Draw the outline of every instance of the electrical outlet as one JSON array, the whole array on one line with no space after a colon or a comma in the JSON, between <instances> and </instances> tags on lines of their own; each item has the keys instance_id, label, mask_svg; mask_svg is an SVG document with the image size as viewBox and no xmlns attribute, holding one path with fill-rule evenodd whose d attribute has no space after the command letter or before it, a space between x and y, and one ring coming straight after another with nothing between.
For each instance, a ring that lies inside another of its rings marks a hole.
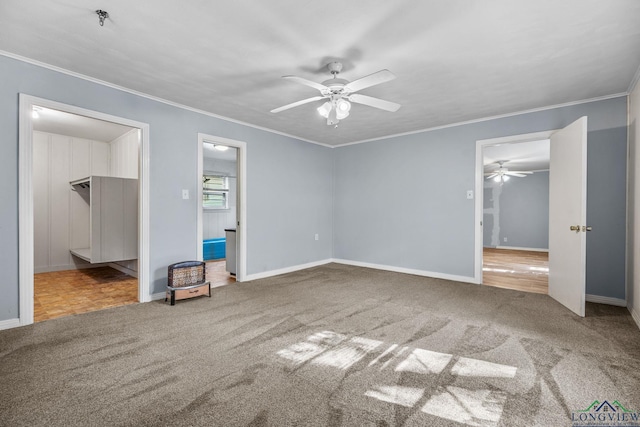
<instances>
[{"instance_id":1,"label":"electrical outlet","mask_svg":"<svg viewBox=\"0 0 640 427\"><path fill-rule=\"evenodd\" d=\"M316 233L314 237L317 242L319 239L319 234Z\"/></svg>"},{"instance_id":2,"label":"electrical outlet","mask_svg":"<svg viewBox=\"0 0 640 427\"><path fill-rule=\"evenodd\" d=\"M507 241L507 237L504 237L503 240L506 244Z\"/></svg>"},{"instance_id":3,"label":"electrical outlet","mask_svg":"<svg viewBox=\"0 0 640 427\"><path fill-rule=\"evenodd\" d=\"M189 199L189 190L187 189L183 189L182 192L182 198L186 200L187 199Z\"/></svg>"}]
</instances>

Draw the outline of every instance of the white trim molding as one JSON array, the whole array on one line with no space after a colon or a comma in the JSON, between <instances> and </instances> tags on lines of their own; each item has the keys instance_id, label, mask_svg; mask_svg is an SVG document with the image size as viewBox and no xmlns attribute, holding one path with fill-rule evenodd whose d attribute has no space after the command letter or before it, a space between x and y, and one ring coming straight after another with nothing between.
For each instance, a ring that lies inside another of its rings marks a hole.
<instances>
[{"instance_id":1,"label":"white trim molding","mask_svg":"<svg viewBox=\"0 0 640 427\"><path fill-rule=\"evenodd\" d=\"M339 262L333 259L326 259L324 260L316 261L304 264L297 265L275 270L272 270L248 275L245 277L245 281L251 281L275 276L294 272L335 262Z\"/></svg>"},{"instance_id":2,"label":"white trim molding","mask_svg":"<svg viewBox=\"0 0 640 427\"><path fill-rule=\"evenodd\" d=\"M106 264L99 263L101 264L77 264L59 265L47 267L38 267L34 268L34 273L38 274L39 273L44 273L61 271L74 270L80 270L96 268L104 267Z\"/></svg>"},{"instance_id":3,"label":"white trim molding","mask_svg":"<svg viewBox=\"0 0 640 427\"><path fill-rule=\"evenodd\" d=\"M481 140L476 140L476 158L475 181L475 249L474 272L474 283L482 283L483 238L483 207L484 177L484 166L483 162L484 154L484 148L495 145L535 141L549 139L556 130L548 130L539 132L501 137Z\"/></svg>"},{"instance_id":4,"label":"white trim molding","mask_svg":"<svg viewBox=\"0 0 640 427\"><path fill-rule=\"evenodd\" d=\"M633 308L631 307L628 308L628 309L632 317L639 329L640 329L640 313Z\"/></svg>"},{"instance_id":5,"label":"white trim molding","mask_svg":"<svg viewBox=\"0 0 640 427\"><path fill-rule=\"evenodd\" d=\"M108 266L116 270L133 277L138 278L138 271L131 269L116 263L108 263Z\"/></svg>"},{"instance_id":6,"label":"white trim molding","mask_svg":"<svg viewBox=\"0 0 640 427\"><path fill-rule=\"evenodd\" d=\"M11 319L0 321L0 330L10 329L22 326L22 324L19 318L14 318L16 319Z\"/></svg>"},{"instance_id":7,"label":"white trim molding","mask_svg":"<svg viewBox=\"0 0 640 427\"><path fill-rule=\"evenodd\" d=\"M149 167L149 128L148 124L50 100L21 93L19 97L19 176L19 205L19 325L28 325L34 322L34 276L33 181L33 127L31 111L35 105L132 127L140 129L141 137L139 152L139 245L138 249L139 275L138 298L141 303L151 301L149 278L149 256L150 252L149 233L150 174Z\"/></svg>"},{"instance_id":8,"label":"white trim molding","mask_svg":"<svg viewBox=\"0 0 640 427\"><path fill-rule=\"evenodd\" d=\"M237 254L236 281L241 282L246 281L247 239L247 165L247 142L235 140L217 136L198 133L198 145L197 149L198 153L196 175L197 212L196 233L196 259L203 261L203 211L202 202L203 198L202 177L204 173L203 161L204 153L203 145L205 142L229 146L237 149L237 177L238 193L236 212L237 219L236 224Z\"/></svg>"},{"instance_id":9,"label":"white trim molding","mask_svg":"<svg viewBox=\"0 0 640 427\"><path fill-rule=\"evenodd\" d=\"M473 277L454 275L443 273L399 267L386 265L342 259L333 259L332 262L348 265L369 268L380 270L393 272L426 277L474 284L478 284Z\"/></svg>"},{"instance_id":10,"label":"white trim molding","mask_svg":"<svg viewBox=\"0 0 640 427\"><path fill-rule=\"evenodd\" d=\"M630 84L628 91L604 96L574 101L498 115L485 117L412 131L333 145L305 138L280 131L219 115L137 91L102 80L29 58L6 51L0 50L0 55L87 81L124 92L200 114L267 132L322 146L328 148L335 148L411 135L460 126L532 113L611 99L627 96L631 93L640 78L640 66Z\"/></svg>"},{"instance_id":11,"label":"white trim molding","mask_svg":"<svg viewBox=\"0 0 640 427\"><path fill-rule=\"evenodd\" d=\"M627 301L623 299L595 295L587 294L586 293L585 298L586 302L596 303L622 307L627 307Z\"/></svg>"},{"instance_id":12,"label":"white trim molding","mask_svg":"<svg viewBox=\"0 0 640 427\"><path fill-rule=\"evenodd\" d=\"M223 116L175 102L145 93L134 90L82 74L29 58L5 51L0 50L0 55L30 64L73 77L94 83L120 91L138 96L168 105L200 114L233 123L263 131L276 134L328 148L334 148L331 145L289 134L269 128L260 126Z\"/></svg>"},{"instance_id":13,"label":"white trim molding","mask_svg":"<svg viewBox=\"0 0 640 427\"><path fill-rule=\"evenodd\" d=\"M640 65L639 65L631 81L627 90L627 95L629 95L634 91L637 84L640 80Z\"/></svg>"},{"instance_id":14,"label":"white trim molding","mask_svg":"<svg viewBox=\"0 0 640 427\"><path fill-rule=\"evenodd\" d=\"M533 248L521 247L501 246L496 246L495 249L514 250L522 251L537 252L549 252L548 247L547 249L541 248Z\"/></svg>"},{"instance_id":15,"label":"white trim molding","mask_svg":"<svg viewBox=\"0 0 640 427\"><path fill-rule=\"evenodd\" d=\"M523 110L494 116L489 116L471 120L459 122L412 131L378 137L335 145L330 147L336 148L394 138L439 130L500 119L527 114L567 107L622 97L629 95L630 92L624 92L592 98L547 106L527 110Z\"/></svg>"}]
</instances>

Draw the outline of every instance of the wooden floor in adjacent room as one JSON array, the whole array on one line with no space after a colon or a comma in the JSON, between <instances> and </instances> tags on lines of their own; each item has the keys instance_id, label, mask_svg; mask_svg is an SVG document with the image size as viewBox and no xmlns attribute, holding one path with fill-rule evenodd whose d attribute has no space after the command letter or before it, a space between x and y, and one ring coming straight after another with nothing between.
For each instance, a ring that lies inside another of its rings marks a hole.
<instances>
[{"instance_id":1,"label":"wooden floor in adjacent room","mask_svg":"<svg viewBox=\"0 0 640 427\"><path fill-rule=\"evenodd\" d=\"M490 286L543 294L548 294L548 252L543 252L487 248L483 248L483 284Z\"/></svg>"},{"instance_id":2,"label":"wooden floor in adjacent room","mask_svg":"<svg viewBox=\"0 0 640 427\"><path fill-rule=\"evenodd\" d=\"M206 261L206 279L211 282L211 286L212 288L236 283L235 276L230 275L226 270L226 259Z\"/></svg>"},{"instance_id":3,"label":"wooden floor in adjacent room","mask_svg":"<svg viewBox=\"0 0 640 427\"><path fill-rule=\"evenodd\" d=\"M37 322L66 316L94 311L138 302L138 279L109 267L100 267L96 268L34 274L34 321Z\"/></svg>"},{"instance_id":4,"label":"wooden floor in adjacent room","mask_svg":"<svg viewBox=\"0 0 640 427\"><path fill-rule=\"evenodd\" d=\"M138 279L109 267L100 267L96 268L34 274L34 321L38 322L66 316L100 310L138 302ZM235 277L225 271L226 264L225 260L207 262L206 276L212 287L222 286L235 283Z\"/></svg>"}]
</instances>

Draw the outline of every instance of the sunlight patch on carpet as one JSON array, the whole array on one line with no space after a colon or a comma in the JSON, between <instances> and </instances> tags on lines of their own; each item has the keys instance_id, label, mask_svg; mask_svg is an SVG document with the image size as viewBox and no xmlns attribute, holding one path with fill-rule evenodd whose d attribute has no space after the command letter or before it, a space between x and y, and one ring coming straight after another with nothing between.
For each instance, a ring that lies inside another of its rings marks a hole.
<instances>
[{"instance_id":1,"label":"sunlight patch on carpet","mask_svg":"<svg viewBox=\"0 0 640 427\"><path fill-rule=\"evenodd\" d=\"M506 393L487 390L471 390L460 387L449 386L433 395L422 408L422 412L442 418L472 426L487 427L497 426L502 414L504 403L506 399Z\"/></svg>"},{"instance_id":2,"label":"sunlight patch on carpet","mask_svg":"<svg viewBox=\"0 0 640 427\"><path fill-rule=\"evenodd\" d=\"M451 370L452 374L460 376L479 377L504 378L512 378L515 376L517 369L516 367L494 363L480 360L462 357L461 356Z\"/></svg>"},{"instance_id":3,"label":"sunlight patch on carpet","mask_svg":"<svg viewBox=\"0 0 640 427\"><path fill-rule=\"evenodd\" d=\"M451 354L440 353L416 348L400 363L399 363L395 369L396 372L411 372L419 374L438 374L443 371L453 357Z\"/></svg>"},{"instance_id":4,"label":"sunlight patch on carpet","mask_svg":"<svg viewBox=\"0 0 640 427\"><path fill-rule=\"evenodd\" d=\"M381 401L395 404L406 407L413 407L422 397L424 393L424 390L420 388L409 387L395 385L391 386L379 386L372 390L365 391L365 396L371 397Z\"/></svg>"},{"instance_id":5,"label":"sunlight patch on carpet","mask_svg":"<svg viewBox=\"0 0 640 427\"><path fill-rule=\"evenodd\" d=\"M396 384L380 384L364 390L364 396L383 402L410 408L416 407L422 413L473 426L492 427L497 425L501 417L507 393L486 389L470 378L504 379L509 380L514 378L517 372L517 367L502 364L423 349L392 344L385 348L382 341L361 337L350 337L330 331L323 331L314 334L299 342L277 352L280 357L291 362L296 366L307 364L345 370L375 351L377 355L367 365L364 370L375 369L381 371L391 366L395 373L417 375L414 380L425 383L424 387L412 387ZM456 386L434 387L441 375L458 377ZM466 381L473 381L466 387Z\"/></svg>"}]
</instances>

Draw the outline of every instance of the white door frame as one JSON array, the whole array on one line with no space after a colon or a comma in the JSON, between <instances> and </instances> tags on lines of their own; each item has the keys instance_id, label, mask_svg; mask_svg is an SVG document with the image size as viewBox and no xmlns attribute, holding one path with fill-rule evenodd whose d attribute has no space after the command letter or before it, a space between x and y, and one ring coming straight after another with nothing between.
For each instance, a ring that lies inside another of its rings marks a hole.
<instances>
[{"instance_id":1,"label":"white door frame","mask_svg":"<svg viewBox=\"0 0 640 427\"><path fill-rule=\"evenodd\" d=\"M237 258L237 268L236 281L240 282L244 281L246 276L247 229L246 179L246 142L200 133L198 133L198 157L196 183L198 204L197 207L197 259L203 261L203 211L202 202L203 198L202 177L204 172L203 159L204 150L203 145L205 142L229 146L237 149L237 184L239 193L237 197L239 208L236 214Z\"/></svg>"},{"instance_id":2,"label":"white door frame","mask_svg":"<svg viewBox=\"0 0 640 427\"><path fill-rule=\"evenodd\" d=\"M495 138L476 141L476 163L475 186L475 253L474 278L473 282L477 284L482 284L483 236L483 213L484 169L483 160L485 147L499 145L534 141L548 139L557 130L553 130Z\"/></svg>"},{"instance_id":3,"label":"white door frame","mask_svg":"<svg viewBox=\"0 0 640 427\"><path fill-rule=\"evenodd\" d=\"M139 150L139 192L138 281L138 302L151 302L149 277L149 124L135 121L54 101L21 93L19 97L19 193L19 303L19 326L28 325L34 322L34 259L33 164L33 135L32 110L34 105L141 129L141 144Z\"/></svg>"}]
</instances>

